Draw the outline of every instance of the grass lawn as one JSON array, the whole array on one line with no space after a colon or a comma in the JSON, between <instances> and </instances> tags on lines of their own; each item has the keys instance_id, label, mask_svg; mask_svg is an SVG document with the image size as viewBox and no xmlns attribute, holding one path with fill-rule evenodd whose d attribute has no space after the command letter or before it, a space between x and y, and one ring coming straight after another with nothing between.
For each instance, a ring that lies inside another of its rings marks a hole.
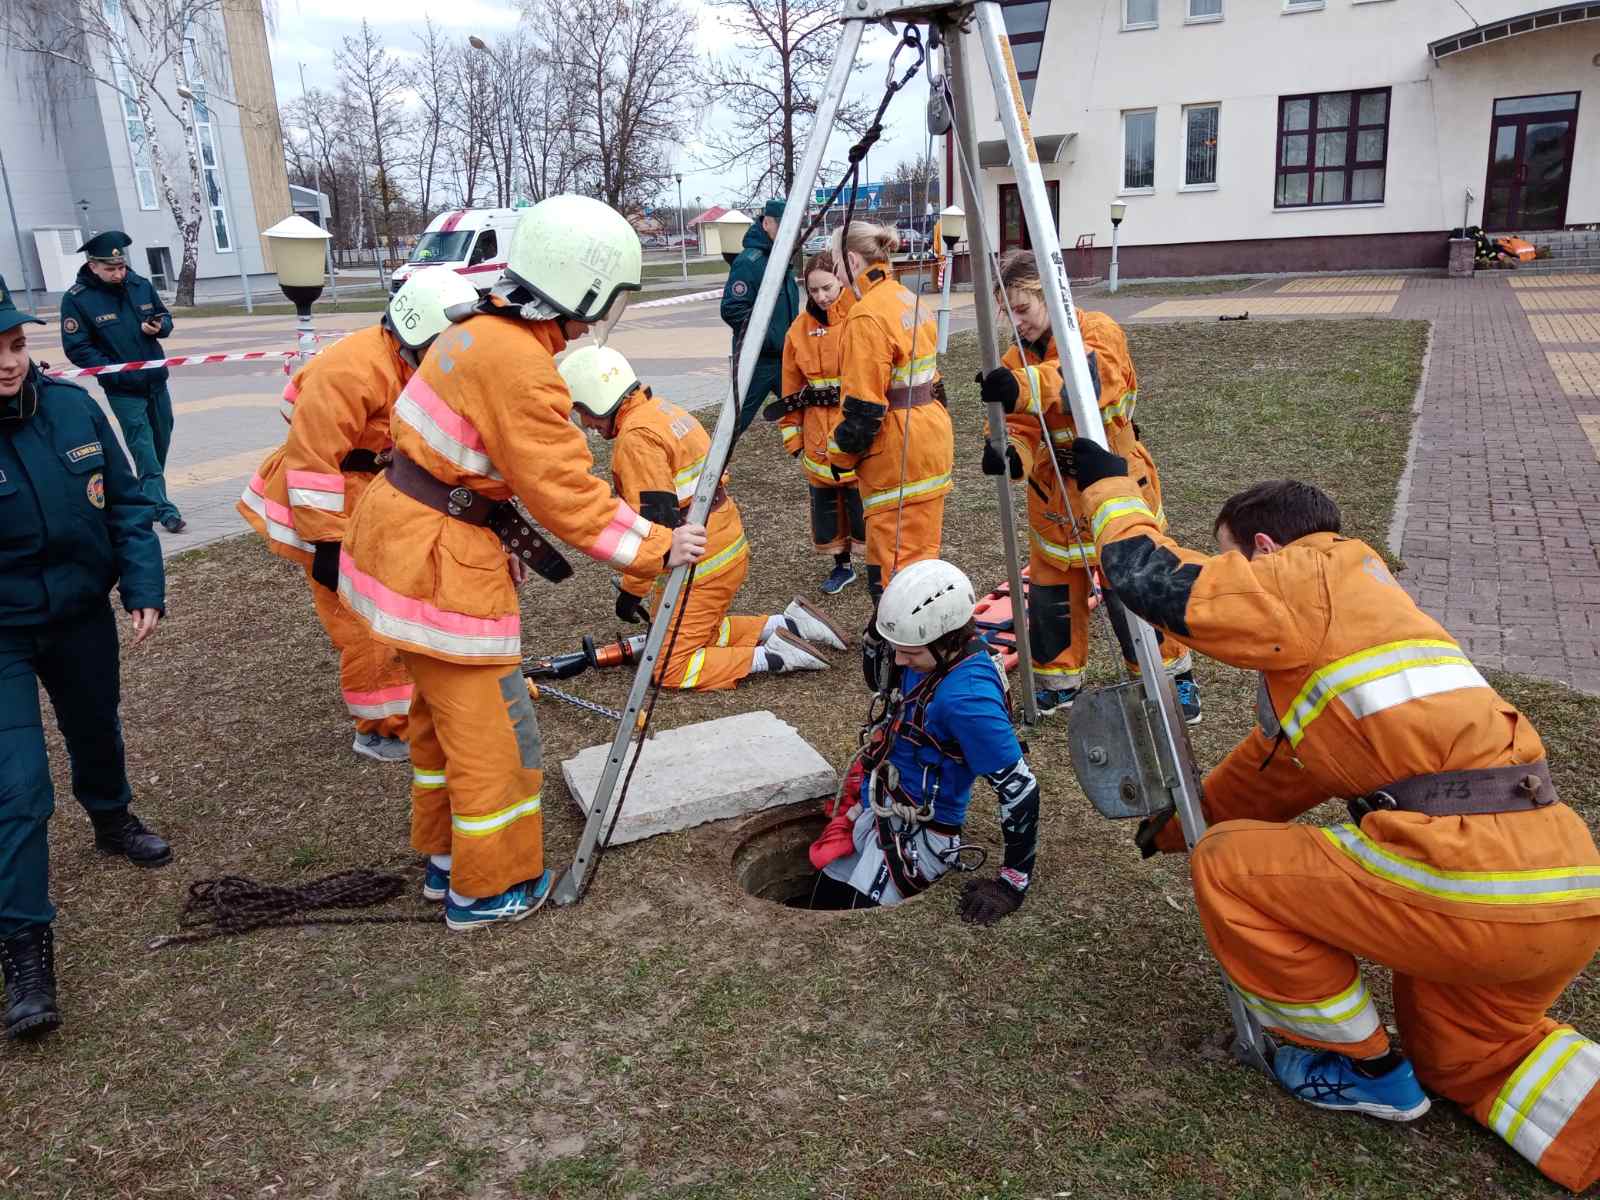
<instances>
[{"instance_id":1,"label":"grass lawn","mask_svg":"<svg viewBox=\"0 0 1600 1200\"><path fill-rule=\"evenodd\" d=\"M683 265L679 258L664 262L651 262L643 264L642 279L666 279L683 276ZM720 256L715 258L695 259L691 258L687 265L689 275L727 274L728 265Z\"/></svg>"},{"instance_id":2,"label":"grass lawn","mask_svg":"<svg viewBox=\"0 0 1600 1200\"><path fill-rule=\"evenodd\" d=\"M334 656L313 617L303 575L245 538L185 557L171 569L170 620L152 646L126 655L123 710L138 810L176 844L176 864L151 874L98 861L83 814L65 798L51 830L65 1030L41 1046L0 1048L6 1123L0 1193L9 1196L533 1197L826 1198L1072 1197L1076 1200L1531 1197L1562 1196L1502 1143L1446 1105L1408 1127L1315 1112L1229 1060L1219 980L1197 924L1184 860L1139 861L1129 826L1102 822L1075 789L1059 724L1030 739L1045 796L1037 886L1017 916L981 932L955 919L953 883L895 912L815 915L747 898L731 884L729 831L710 826L612 852L583 904L469 938L414 924L274 931L151 952L145 943L172 930L189 881L233 873L289 883L360 865L421 875L408 846L408 771L355 759L339 704ZM1290 473L1322 483L1345 505L1348 532L1377 541L1389 523L1425 335L1415 322L1146 325L1129 331L1141 377L1140 423L1160 465L1178 536L1204 545L1219 501L1249 481ZM731 484L754 544L744 611L774 611L800 590L857 629L867 606L861 587L829 600L814 591L827 565L809 550L802 482L769 428L756 429L732 465ZM663 696L656 720L665 728L759 707L775 710L836 763L849 755L865 700L853 651L824 674L750 680L732 692ZM958 427L958 485L946 509L946 552L983 584L1002 577L991 482L979 474L974 346L961 334L945 366ZM1600 820L1600 702L1526 678L1495 680L1540 725L1566 800ZM607 571L580 558L568 584L525 589L525 651L564 651L615 628ZM609 723L542 702L548 860L568 862L581 825L555 764L612 733ZM1215 762L1252 723L1252 679L1202 659L1207 716L1194 741L1203 766ZM1557 1010L1593 1034L1600 1026L1600 972L1590 969ZM596 672L564 685L593 700L620 706L628 679ZM980 784L968 836L999 853L993 799ZM1096 670L1109 671L1108 632L1097 630ZM57 788L69 794L57 745Z\"/></svg>"}]
</instances>

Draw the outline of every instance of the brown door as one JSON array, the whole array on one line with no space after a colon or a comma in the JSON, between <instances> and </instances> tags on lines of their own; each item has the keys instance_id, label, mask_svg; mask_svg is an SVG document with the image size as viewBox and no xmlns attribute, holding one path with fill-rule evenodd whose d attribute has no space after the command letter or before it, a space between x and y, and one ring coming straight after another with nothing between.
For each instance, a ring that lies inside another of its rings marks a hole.
<instances>
[{"instance_id":1,"label":"brown door","mask_svg":"<svg viewBox=\"0 0 1600 1200\"><path fill-rule=\"evenodd\" d=\"M1564 225L1576 132L1578 93L1507 98L1495 101L1483 218L1484 229L1493 231L1561 229Z\"/></svg>"}]
</instances>

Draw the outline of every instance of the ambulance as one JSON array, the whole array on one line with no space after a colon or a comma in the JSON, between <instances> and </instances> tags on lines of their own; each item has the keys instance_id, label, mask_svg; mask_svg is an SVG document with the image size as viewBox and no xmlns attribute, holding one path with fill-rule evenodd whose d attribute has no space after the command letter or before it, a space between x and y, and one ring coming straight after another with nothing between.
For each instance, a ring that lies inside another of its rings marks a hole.
<instances>
[{"instance_id":1,"label":"ambulance","mask_svg":"<svg viewBox=\"0 0 1600 1200\"><path fill-rule=\"evenodd\" d=\"M480 291L487 291L504 269L512 232L523 210L510 208L460 210L443 213L434 218L420 238L409 260L394 271L391 280L391 292L397 292L411 272L426 266L450 266L474 283Z\"/></svg>"}]
</instances>

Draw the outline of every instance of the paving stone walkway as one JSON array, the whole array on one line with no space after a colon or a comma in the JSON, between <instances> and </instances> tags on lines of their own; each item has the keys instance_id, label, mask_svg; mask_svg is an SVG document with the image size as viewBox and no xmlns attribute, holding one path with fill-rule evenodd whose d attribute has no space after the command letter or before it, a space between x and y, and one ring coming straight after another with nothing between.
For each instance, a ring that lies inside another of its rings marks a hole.
<instances>
[{"instance_id":1,"label":"paving stone walkway","mask_svg":"<svg viewBox=\"0 0 1600 1200\"><path fill-rule=\"evenodd\" d=\"M1423 607L1447 626L1480 666L1533 674L1600 695L1600 314L1600 275L1516 276L1495 271L1462 281L1433 276L1355 276L1266 283L1211 300L1094 302L1122 320L1158 320L1251 312L1252 317L1347 317L1359 311L1354 301L1393 300L1371 315L1430 321L1433 333L1412 448L1413 460L1396 515L1397 552L1406 560L1401 580Z\"/></svg>"}]
</instances>

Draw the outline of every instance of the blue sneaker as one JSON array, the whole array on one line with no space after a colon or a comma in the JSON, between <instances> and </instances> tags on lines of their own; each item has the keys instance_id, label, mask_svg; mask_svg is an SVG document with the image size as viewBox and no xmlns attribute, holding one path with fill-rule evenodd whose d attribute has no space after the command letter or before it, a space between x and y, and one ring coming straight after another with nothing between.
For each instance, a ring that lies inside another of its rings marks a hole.
<instances>
[{"instance_id":1,"label":"blue sneaker","mask_svg":"<svg viewBox=\"0 0 1600 1200\"><path fill-rule=\"evenodd\" d=\"M447 927L453 931L466 931L496 923L512 923L525 919L541 907L550 894L554 879L553 871L545 870L540 877L517 884L498 895L475 900L470 906L459 906L452 900L447 900L445 914Z\"/></svg>"},{"instance_id":2,"label":"blue sneaker","mask_svg":"<svg viewBox=\"0 0 1600 1200\"><path fill-rule=\"evenodd\" d=\"M1431 1102L1419 1086L1410 1063L1404 1060L1384 1075L1370 1078L1356 1071L1348 1057L1329 1051L1319 1051L1282 1044L1276 1051L1273 1067L1279 1082L1294 1096L1316 1107L1333 1110L1360 1112L1390 1121L1405 1122L1419 1118L1429 1110Z\"/></svg>"},{"instance_id":3,"label":"blue sneaker","mask_svg":"<svg viewBox=\"0 0 1600 1200\"><path fill-rule=\"evenodd\" d=\"M1198 725L1202 720L1202 710L1199 689L1191 671L1186 671L1173 677L1178 699L1186 724L1190 726Z\"/></svg>"},{"instance_id":4,"label":"blue sneaker","mask_svg":"<svg viewBox=\"0 0 1600 1200\"><path fill-rule=\"evenodd\" d=\"M858 575L852 564L837 564L821 584L819 590L826 595L836 595L846 587L857 581Z\"/></svg>"},{"instance_id":5,"label":"blue sneaker","mask_svg":"<svg viewBox=\"0 0 1600 1200\"><path fill-rule=\"evenodd\" d=\"M442 901L447 897L450 881L450 872L434 864L431 858L425 860L425 874L422 895L425 900L435 902Z\"/></svg>"},{"instance_id":6,"label":"blue sneaker","mask_svg":"<svg viewBox=\"0 0 1600 1200\"><path fill-rule=\"evenodd\" d=\"M1039 687L1034 694L1039 713L1042 717L1059 711L1065 713L1072 707L1079 689L1075 687L1063 689L1054 689L1046 687Z\"/></svg>"}]
</instances>

